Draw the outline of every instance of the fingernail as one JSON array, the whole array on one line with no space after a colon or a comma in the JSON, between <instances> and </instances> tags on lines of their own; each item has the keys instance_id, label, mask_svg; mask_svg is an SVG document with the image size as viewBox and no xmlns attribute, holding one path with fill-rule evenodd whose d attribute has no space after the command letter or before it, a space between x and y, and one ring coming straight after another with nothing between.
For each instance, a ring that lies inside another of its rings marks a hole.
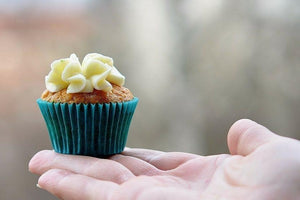
<instances>
[{"instance_id":1,"label":"fingernail","mask_svg":"<svg viewBox=\"0 0 300 200\"><path fill-rule=\"evenodd\" d=\"M40 185L38 184L36 184L36 187L40 188L41 189L42 189Z\"/></svg>"}]
</instances>

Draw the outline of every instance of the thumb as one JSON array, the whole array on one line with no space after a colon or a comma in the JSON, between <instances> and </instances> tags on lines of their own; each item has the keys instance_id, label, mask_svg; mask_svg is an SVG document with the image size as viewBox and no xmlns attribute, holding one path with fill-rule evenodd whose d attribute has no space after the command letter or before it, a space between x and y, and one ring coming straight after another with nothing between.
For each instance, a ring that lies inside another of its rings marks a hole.
<instances>
[{"instance_id":1,"label":"thumb","mask_svg":"<svg viewBox=\"0 0 300 200\"><path fill-rule=\"evenodd\" d=\"M263 145L271 141L275 140L279 138L279 136L273 133L269 130L263 126L255 122L248 119L241 119L233 124L229 130L227 140L230 153L234 155L235 154L239 155L246 156L253 152L254 150Z\"/></svg>"}]
</instances>

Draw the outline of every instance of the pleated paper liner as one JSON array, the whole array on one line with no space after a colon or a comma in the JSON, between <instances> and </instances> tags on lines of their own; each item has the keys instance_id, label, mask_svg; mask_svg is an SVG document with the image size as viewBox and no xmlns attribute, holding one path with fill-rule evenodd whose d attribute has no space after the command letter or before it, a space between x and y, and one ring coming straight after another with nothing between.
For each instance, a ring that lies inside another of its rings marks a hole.
<instances>
[{"instance_id":1,"label":"pleated paper liner","mask_svg":"<svg viewBox=\"0 0 300 200\"><path fill-rule=\"evenodd\" d=\"M135 97L135 98L129 101L118 103L90 104L80 104L56 103L44 101L38 98L37 102L39 106L46 123L53 148L56 152L65 154L84 155L98 157L104 157L122 152L124 150L131 121L133 115L139 99Z\"/></svg>"}]
</instances>

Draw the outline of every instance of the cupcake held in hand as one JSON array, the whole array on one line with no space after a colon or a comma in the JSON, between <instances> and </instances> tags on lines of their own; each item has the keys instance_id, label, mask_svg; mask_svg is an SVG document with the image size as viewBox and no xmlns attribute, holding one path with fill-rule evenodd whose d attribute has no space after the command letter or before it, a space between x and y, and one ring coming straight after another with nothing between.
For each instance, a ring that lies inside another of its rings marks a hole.
<instances>
[{"instance_id":1,"label":"cupcake held in hand","mask_svg":"<svg viewBox=\"0 0 300 200\"><path fill-rule=\"evenodd\" d=\"M114 67L112 58L95 53L86 55L81 65L75 53L68 58L61 59L54 61L51 65L51 70L45 78L46 88L41 97L37 102L39 106L46 123L52 145L55 151L59 153L69 154L84 155L99 157L108 156L122 152L126 144L127 137L130 124L134 111L138 102L138 98L134 97L128 88L123 87L126 78Z\"/></svg>"}]
</instances>

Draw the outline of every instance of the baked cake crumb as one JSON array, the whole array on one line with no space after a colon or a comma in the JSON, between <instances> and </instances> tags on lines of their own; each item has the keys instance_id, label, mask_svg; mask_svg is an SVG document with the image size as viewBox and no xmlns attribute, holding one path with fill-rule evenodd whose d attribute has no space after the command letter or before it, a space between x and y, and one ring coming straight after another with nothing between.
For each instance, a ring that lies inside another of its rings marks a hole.
<instances>
[{"instance_id":1,"label":"baked cake crumb","mask_svg":"<svg viewBox=\"0 0 300 200\"><path fill-rule=\"evenodd\" d=\"M82 103L86 104L91 103L91 104L100 103L121 102L129 101L133 99L133 95L130 91L130 90L122 86L117 86L119 85L112 84L112 90L109 92L105 92L101 90L98 90L94 89L93 92L89 93L66 93L67 89L64 89L57 92L51 92L46 89L42 94L41 99L45 101L51 102L68 103Z\"/></svg>"}]
</instances>

